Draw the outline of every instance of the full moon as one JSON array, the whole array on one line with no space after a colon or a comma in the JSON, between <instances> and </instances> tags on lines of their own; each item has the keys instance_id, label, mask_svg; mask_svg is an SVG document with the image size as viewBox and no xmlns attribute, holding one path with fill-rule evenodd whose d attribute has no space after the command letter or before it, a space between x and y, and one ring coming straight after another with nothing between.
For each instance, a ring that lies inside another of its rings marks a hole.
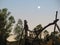
<instances>
[{"instance_id":1,"label":"full moon","mask_svg":"<svg viewBox=\"0 0 60 45\"><path fill-rule=\"evenodd\" d=\"M40 9L40 6L36 7L39 9Z\"/></svg>"}]
</instances>

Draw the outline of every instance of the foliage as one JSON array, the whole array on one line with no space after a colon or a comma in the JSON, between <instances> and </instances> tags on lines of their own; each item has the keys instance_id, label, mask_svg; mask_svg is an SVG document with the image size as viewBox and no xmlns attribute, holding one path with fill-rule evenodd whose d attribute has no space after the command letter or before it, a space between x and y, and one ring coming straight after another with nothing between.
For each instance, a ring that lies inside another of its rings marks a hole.
<instances>
[{"instance_id":1,"label":"foliage","mask_svg":"<svg viewBox=\"0 0 60 45\"><path fill-rule=\"evenodd\" d=\"M21 19L19 19L14 29L14 34L17 35L16 40L20 40L21 37L22 39L23 31L23 24Z\"/></svg>"},{"instance_id":2,"label":"foliage","mask_svg":"<svg viewBox=\"0 0 60 45\"><path fill-rule=\"evenodd\" d=\"M44 32L44 33L45 38L48 34L49 36L49 33L46 29Z\"/></svg>"},{"instance_id":3,"label":"foliage","mask_svg":"<svg viewBox=\"0 0 60 45\"><path fill-rule=\"evenodd\" d=\"M15 21L13 16L10 16L10 12L9 13L7 8L4 8L4 9L0 9L0 31L1 32L0 35L2 37L1 40L3 44L4 45L5 42L6 42L6 40L9 35L9 34L11 32L13 24L15 23ZM3 41L2 40L3 40ZM4 43L3 43L4 42Z\"/></svg>"},{"instance_id":4,"label":"foliage","mask_svg":"<svg viewBox=\"0 0 60 45\"><path fill-rule=\"evenodd\" d=\"M41 30L43 28L41 24L37 25L34 29L35 34L37 35L38 34L38 30ZM41 38L41 32L40 34L40 40Z\"/></svg>"}]
</instances>

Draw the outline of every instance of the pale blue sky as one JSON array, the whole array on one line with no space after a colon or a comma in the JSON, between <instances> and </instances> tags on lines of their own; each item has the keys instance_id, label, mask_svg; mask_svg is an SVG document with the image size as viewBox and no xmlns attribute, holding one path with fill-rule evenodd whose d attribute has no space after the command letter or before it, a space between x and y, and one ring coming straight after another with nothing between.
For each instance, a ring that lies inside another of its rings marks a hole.
<instances>
[{"instance_id":1,"label":"pale blue sky","mask_svg":"<svg viewBox=\"0 0 60 45\"><path fill-rule=\"evenodd\" d=\"M7 8L15 18L17 22L17 20L20 18L20 19L25 20L25 18L28 22L29 28L30 29L32 30L36 25L41 24L43 25L41 26L44 26L53 21L55 17L55 13L57 9L59 13L58 12L58 17L60 20L60 7L59 3L60 5L60 0L0 0L0 9L5 8ZM47 28L48 29L46 30L53 31L53 26L49 26L51 27ZM39 9L36 7L40 6L42 8ZM60 26L60 21L58 23Z\"/></svg>"}]
</instances>

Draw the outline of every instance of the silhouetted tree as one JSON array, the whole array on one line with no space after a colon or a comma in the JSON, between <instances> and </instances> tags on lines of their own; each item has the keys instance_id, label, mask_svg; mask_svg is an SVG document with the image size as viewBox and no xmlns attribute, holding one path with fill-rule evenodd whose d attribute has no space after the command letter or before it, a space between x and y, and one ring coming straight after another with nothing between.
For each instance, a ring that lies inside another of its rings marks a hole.
<instances>
[{"instance_id":1,"label":"silhouetted tree","mask_svg":"<svg viewBox=\"0 0 60 45\"><path fill-rule=\"evenodd\" d=\"M52 41L52 45L55 45L58 41L57 42L58 37L55 35L58 34L58 31L54 31L56 32L51 32L51 35L50 36L53 42Z\"/></svg>"},{"instance_id":2,"label":"silhouetted tree","mask_svg":"<svg viewBox=\"0 0 60 45\"><path fill-rule=\"evenodd\" d=\"M48 31L46 29L44 32L44 43L47 43L49 40L50 36Z\"/></svg>"},{"instance_id":3,"label":"silhouetted tree","mask_svg":"<svg viewBox=\"0 0 60 45\"><path fill-rule=\"evenodd\" d=\"M49 33L46 29L44 32L44 38L46 38L46 37Z\"/></svg>"},{"instance_id":4,"label":"silhouetted tree","mask_svg":"<svg viewBox=\"0 0 60 45\"><path fill-rule=\"evenodd\" d=\"M38 25L34 28L35 35L36 34L37 36L38 33L39 28L41 30L43 28L41 24L40 24ZM40 34L40 40L41 38L41 32Z\"/></svg>"},{"instance_id":5,"label":"silhouetted tree","mask_svg":"<svg viewBox=\"0 0 60 45\"><path fill-rule=\"evenodd\" d=\"M16 25L14 30L14 34L17 35L15 39L18 41L19 41L19 45L21 44L21 41L23 37L23 30L24 32L23 28L23 24L21 19L19 19Z\"/></svg>"},{"instance_id":6,"label":"silhouetted tree","mask_svg":"<svg viewBox=\"0 0 60 45\"><path fill-rule=\"evenodd\" d=\"M0 45L6 45L7 41L6 40L9 35L9 33L10 33L12 29L13 23L15 23L14 17L12 16L10 16L10 12L7 11L7 8L3 8L5 9L0 10Z\"/></svg>"}]
</instances>

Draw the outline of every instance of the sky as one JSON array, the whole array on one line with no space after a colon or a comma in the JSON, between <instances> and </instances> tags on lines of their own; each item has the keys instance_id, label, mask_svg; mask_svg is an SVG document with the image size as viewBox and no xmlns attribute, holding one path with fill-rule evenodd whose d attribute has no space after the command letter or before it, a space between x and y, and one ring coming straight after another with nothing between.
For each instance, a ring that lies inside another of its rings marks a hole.
<instances>
[{"instance_id":1,"label":"sky","mask_svg":"<svg viewBox=\"0 0 60 45\"><path fill-rule=\"evenodd\" d=\"M60 7L59 3L60 5L60 0L0 0L0 9L5 8L9 9L7 10L11 12L11 16L12 14L14 16L16 21L19 19L22 19L22 21L27 20L28 21L28 25L30 30L33 30L34 27L39 24L42 24L43 27L53 21L55 18L56 11L58 11L58 19L60 19ZM50 32L53 31L54 26L51 26L46 29ZM58 23L59 27L60 25L60 20ZM40 8L37 7L40 6Z\"/></svg>"}]
</instances>

